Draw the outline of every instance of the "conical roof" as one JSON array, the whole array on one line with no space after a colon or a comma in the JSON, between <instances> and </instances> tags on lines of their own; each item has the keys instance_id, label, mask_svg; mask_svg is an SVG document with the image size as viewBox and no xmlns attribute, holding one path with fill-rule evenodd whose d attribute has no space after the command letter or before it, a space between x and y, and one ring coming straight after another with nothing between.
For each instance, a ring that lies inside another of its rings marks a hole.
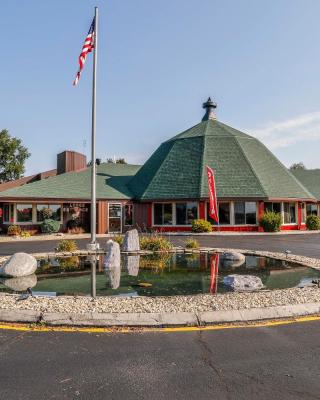
<instances>
[{"instance_id":1,"label":"conical roof","mask_svg":"<svg viewBox=\"0 0 320 400\"><path fill-rule=\"evenodd\" d=\"M238 198L267 199L271 198L292 199L314 199L314 197L259 140L222 123L215 119L215 114L206 112L208 116L200 123L165 142L157 149L128 184L138 200L148 200L199 199L209 197L205 165L210 166L215 172L216 188L218 198Z\"/></svg>"}]
</instances>

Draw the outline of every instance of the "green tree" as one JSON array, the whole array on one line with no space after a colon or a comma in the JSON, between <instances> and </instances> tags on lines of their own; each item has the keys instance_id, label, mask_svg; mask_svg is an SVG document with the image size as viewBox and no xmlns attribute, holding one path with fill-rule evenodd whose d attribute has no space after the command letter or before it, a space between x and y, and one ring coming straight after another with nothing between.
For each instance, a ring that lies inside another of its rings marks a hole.
<instances>
[{"instance_id":1,"label":"green tree","mask_svg":"<svg viewBox=\"0 0 320 400\"><path fill-rule=\"evenodd\" d=\"M0 131L0 183L6 182L18 179L22 177L25 171L25 161L31 156L27 148L22 145L22 140L15 137L11 137L8 130L4 129Z\"/></svg>"},{"instance_id":2,"label":"green tree","mask_svg":"<svg viewBox=\"0 0 320 400\"><path fill-rule=\"evenodd\" d=\"M290 166L290 170L305 170L306 168L304 164L302 163L304 162L298 162L300 163L295 163Z\"/></svg>"},{"instance_id":3,"label":"green tree","mask_svg":"<svg viewBox=\"0 0 320 400\"><path fill-rule=\"evenodd\" d=\"M106 162L109 163L123 164L127 164L126 160L123 158L114 159L112 158L107 158Z\"/></svg>"}]
</instances>

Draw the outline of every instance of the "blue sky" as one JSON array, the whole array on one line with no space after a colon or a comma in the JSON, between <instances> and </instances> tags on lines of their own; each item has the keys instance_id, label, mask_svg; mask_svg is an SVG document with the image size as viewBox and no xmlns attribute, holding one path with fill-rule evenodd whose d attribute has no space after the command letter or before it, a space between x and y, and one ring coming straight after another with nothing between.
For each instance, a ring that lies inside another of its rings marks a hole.
<instances>
[{"instance_id":1,"label":"blue sky","mask_svg":"<svg viewBox=\"0 0 320 400\"><path fill-rule=\"evenodd\" d=\"M142 163L161 142L199 122L203 114L201 105L210 94L218 103L217 115L219 120L258 137L287 165L301 160L310 168L320 167L319 153L320 135L320 2L316 0L274 0L270 2L242 0L160 0L112 0L104 1L78 0L34 1L9 0L1 5L2 40L0 128L7 128L12 135L20 137L33 154L27 163L27 174L55 167L56 154L65 148L90 153L91 68L92 56L88 57L79 85L75 88L72 84L77 68L77 59L92 18L94 5L99 6L100 22L98 73L97 152L99 157L121 156L133 163Z\"/></svg>"}]
</instances>

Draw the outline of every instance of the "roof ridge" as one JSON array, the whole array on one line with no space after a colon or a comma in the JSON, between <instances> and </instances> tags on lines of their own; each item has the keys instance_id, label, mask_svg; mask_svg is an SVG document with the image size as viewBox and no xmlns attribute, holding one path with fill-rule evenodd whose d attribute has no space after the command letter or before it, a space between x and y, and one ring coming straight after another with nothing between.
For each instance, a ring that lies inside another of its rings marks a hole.
<instances>
[{"instance_id":1,"label":"roof ridge","mask_svg":"<svg viewBox=\"0 0 320 400\"><path fill-rule=\"evenodd\" d=\"M235 140L236 140L247 163L254 176L256 177L263 192L266 198L267 196L268 198L267 192L265 188L261 182L261 181L257 174L253 168L251 163L246 154L243 148L242 147L241 143L239 141L237 136L234 136ZM247 138L243 138L242 136L242 139L252 139L251 137Z\"/></svg>"}]
</instances>

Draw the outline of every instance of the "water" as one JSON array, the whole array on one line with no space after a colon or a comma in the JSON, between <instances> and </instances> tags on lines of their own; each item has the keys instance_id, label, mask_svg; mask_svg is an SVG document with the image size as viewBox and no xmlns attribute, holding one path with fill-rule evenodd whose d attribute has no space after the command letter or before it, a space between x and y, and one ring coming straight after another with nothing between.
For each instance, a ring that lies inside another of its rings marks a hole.
<instances>
[{"instance_id":1,"label":"water","mask_svg":"<svg viewBox=\"0 0 320 400\"><path fill-rule=\"evenodd\" d=\"M96 262L93 258L84 257L54 258L39 261L37 275L21 278L1 279L0 291L13 293L24 292L31 287L34 294L61 295L82 295L87 296L93 294L99 296L165 296L207 293L222 293L227 291L222 279L229 274L241 274L254 275L260 277L266 289L280 289L308 285L315 279L320 279L320 272L314 269L302 267L292 262L280 261L271 258L252 256L247 256L243 264L218 261L215 255L203 254L168 254L164 255L123 256L121 268L110 271L104 271L103 264L104 256L100 256Z\"/></svg>"}]
</instances>

